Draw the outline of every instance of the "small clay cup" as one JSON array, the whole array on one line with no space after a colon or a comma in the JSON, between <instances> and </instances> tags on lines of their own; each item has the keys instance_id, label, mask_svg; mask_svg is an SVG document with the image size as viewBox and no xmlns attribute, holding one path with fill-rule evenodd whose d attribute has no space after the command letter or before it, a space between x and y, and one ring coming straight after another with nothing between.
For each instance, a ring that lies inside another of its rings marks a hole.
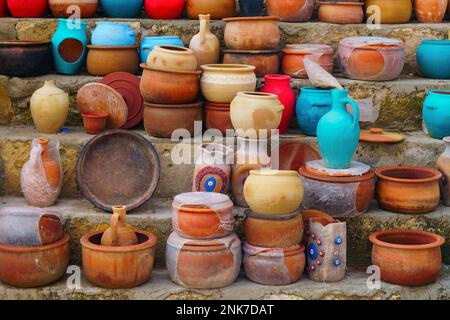
<instances>
[{"instance_id":1,"label":"small clay cup","mask_svg":"<svg viewBox=\"0 0 450 320\"><path fill-rule=\"evenodd\" d=\"M105 130L108 117L108 113L107 112L103 112L99 111L101 112L86 112L82 113L83 123L84 128L86 133L90 134L95 135L104 131Z\"/></svg>"}]
</instances>

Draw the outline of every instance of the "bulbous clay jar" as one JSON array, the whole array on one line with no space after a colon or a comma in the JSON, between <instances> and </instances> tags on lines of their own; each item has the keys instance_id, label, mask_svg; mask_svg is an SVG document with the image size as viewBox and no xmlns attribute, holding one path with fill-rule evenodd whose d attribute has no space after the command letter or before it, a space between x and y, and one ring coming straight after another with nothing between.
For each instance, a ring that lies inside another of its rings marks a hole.
<instances>
[{"instance_id":1,"label":"bulbous clay jar","mask_svg":"<svg viewBox=\"0 0 450 320\"><path fill-rule=\"evenodd\" d=\"M365 0L365 6L366 18L368 19L375 13L370 9L378 7L380 11L380 23L385 24L400 24L409 22L412 14L412 0Z\"/></svg>"},{"instance_id":2,"label":"bulbous clay jar","mask_svg":"<svg viewBox=\"0 0 450 320\"><path fill-rule=\"evenodd\" d=\"M126 222L126 206L115 206L111 209L113 210L113 214L111 218L111 223L110 227L103 234L101 240L101 246L129 246L138 244L137 237L131 225Z\"/></svg>"},{"instance_id":3,"label":"bulbous clay jar","mask_svg":"<svg viewBox=\"0 0 450 320\"><path fill-rule=\"evenodd\" d=\"M186 4L187 16L191 19L198 19L199 15L204 14L210 14L212 20L219 20L227 17L231 17L236 16L236 4L235 0L213 0L215 1L207 0L187 0Z\"/></svg>"},{"instance_id":4,"label":"bulbous clay jar","mask_svg":"<svg viewBox=\"0 0 450 320\"><path fill-rule=\"evenodd\" d=\"M448 0L414 0L414 10L417 18L419 22L424 23L441 23L445 15L448 4Z\"/></svg>"},{"instance_id":5,"label":"bulbous clay jar","mask_svg":"<svg viewBox=\"0 0 450 320\"><path fill-rule=\"evenodd\" d=\"M444 238L438 235L428 232L413 230L389 230L372 233L368 239L373 243L372 254L372 264L380 267L381 275L381 280L395 284L409 286L416 286L425 285L433 282L438 276L440 272L442 262L441 247L445 242Z\"/></svg>"},{"instance_id":6,"label":"bulbous clay jar","mask_svg":"<svg viewBox=\"0 0 450 320\"><path fill-rule=\"evenodd\" d=\"M313 13L315 6L315 0L266 0L266 5L269 15L280 17L281 21L294 22L304 22L309 21Z\"/></svg>"},{"instance_id":7,"label":"bulbous clay jar","mask_svg":"<svg viewBox=\"0 0 450 320\"><path fill-rule=\"evenodd\" d=\"M87 58L87 69L90 75L103 76L116 72L127 72L135 75L139 69L140 58L137 50L138 46L119 46L115 47L103 46L96 46L88 45L89 50Z\"/></svg>"},{"instance_id":8,"label":"bulbous clay jar","mask_svg":"<svg viewBox=\"0 0 450 320\"><path fill-rule=\"evenodd\" d=\"M210 30L210 15L199 15L200 23L200 32L191 39L189 47L192 51L193 50L198 62L199 66L207 64L214 64L218 63L220 55L220 42L218 38Z\"/></svg>"},{"instance_id":9,"label":"bulbous clay jar","mask_svg":"<svg viewBox=\"0 0 450 320\"><path fill-rule=\"evenodd\" d=\"M193 71L197 70L198 66L198 62L193 50L184 47L178 46L162 45L164 46L157 46L152 50L148 56L147 61L147 66L154 69L171 71L175 70L184 71Z\"/></svg>"},{"instance_id":10,"label":"bulbous clay jar","mask_svg":"<svg viewBox=\"0 0 450 320\"><path fill-rule=\"evenodd\" d=\"M289 45L283 50L282 63L282 73L297 78L302 78L307 79L308 77L304 62L305 58L313 60L319 63L321 67L331 74L333 72L334 64L334 54L332 46L317 44L301 44L299 45Z\"/></svg>"},{"instance_id":11,"label":"bulbous clay jar","mask_svg":"<svg viewBox=\"0 0 450 320\"><path fill-rule=\"evenodd\" d=\"M364 3L358 2L327 2L323 1L325 2L320 2L320 7L318 13L320 22L343 24L359 24L363 22L364 18L364 11L363 9Z\"/></svg>"},{"instance_id":12,"label":"bulbous clay jar","mask_svg":"<svg viewBox=\"0 0 450 320\"><path fill-rule=\"evenodd\" d=\"M437 166L438 170L442 173L442 177L440 181L441 199L442 197L443 202L446 206L450 206L450 137L446 137L443 139L446 144L446 148L443 154L440 155L437 161Z\"/></svg>"},{"instance_id":13,"label":"bulbous clay jar","mask_svg":"<svg viewBox=\"0 0 450 320\"><path fill-rule=\"evenodd\" d=\"M91 17L95 15L98 7L98 0L49 0L49 6L53 16L58 17L69 17L73 14L79 12L82 18L87 18ZM73 5L75 9L71 8Z\"/></svg>"},{"instance_id":14,"label":"bulbous clay jar","mask_svg":"<svg viewBox=\"0 0 450 320\"><path fill-rule=\"evenodd\" d=\"M204 110L204 117L206 129L215 129L219 130L222 134L226 134L226 131L233 129L230 116L230 104L222 104L210 102L206 102Z\"/></svg>"}]
</instances>

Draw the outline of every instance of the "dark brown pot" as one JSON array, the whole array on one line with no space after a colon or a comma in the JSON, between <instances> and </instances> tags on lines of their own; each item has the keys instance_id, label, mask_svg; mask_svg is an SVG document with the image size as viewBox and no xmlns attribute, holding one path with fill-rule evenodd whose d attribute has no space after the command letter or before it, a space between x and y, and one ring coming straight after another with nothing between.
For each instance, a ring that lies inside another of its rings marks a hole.
<instances>
[{"instance_id":1,"label":"dark brown pot","mask_svg":"<svg viewBox=\"0 0 450 320\"><path fill-rule=\"evenodd\" d=\"M206 125L206 129L215 129L219 130L222 134L226 134L226 130L233 129L230 117L230 104L222 104L210 102L205 102L204 116Z\"/></svg>"},{"instance_id":2,"label":"dark brown pot","mask_svg":"<svg viewBox=\"0 0 450 320\"><path fill-rule=\"evenodd\" d=\"M240 50L224 50L223 64L240 64L251 65L256 67L255 72L256 76L261 77L265 76L267 74L277 74L279 70L280 66L279 50L244 51Z\"/></svg>"},{"instance_id":3,"label":"dark brown pot","mask_svg":"<svg viewBox=\"0 0 450 320\"><path fill-rule=\"evenodd\" d=\"M0 75L19 77L29 77L47 74L53 69L53 62L51 46L51 42L41 41L0 41Z\"/></svg>"},{"instance_id":4,"label":"dark brown pot","mask_svg":"<svg viewBox=\"0 0 450 320\"><path fill-rule=\"evenodd\" d=\"M139 69L140 58L137 50L138 46L96 46L88 45L89 51L87 57L87 69L89 74L97 76L104 76L114 72L127 72L135 75Z\"/></svg>"}]
</instances>

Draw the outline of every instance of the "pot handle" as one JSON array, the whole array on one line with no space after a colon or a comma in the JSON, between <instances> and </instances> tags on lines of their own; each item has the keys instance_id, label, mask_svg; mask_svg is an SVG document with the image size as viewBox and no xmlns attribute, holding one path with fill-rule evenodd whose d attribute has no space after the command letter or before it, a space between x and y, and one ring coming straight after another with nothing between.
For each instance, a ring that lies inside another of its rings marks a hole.
<instances>
[{"instance_id":1,"label":"pot handle","mask_svg":"<svg viewBox=\"0 0 450 320\"><path fill-rule=\"evenodd\" d=\"M113 247L118 245L118 223L120 219L120 213L116 212L114 212L112 217L111 220L111 239Z\"/></svg>"},{"instance_id":2,"label":"pot handle","mask_svg":"<svg viewBox=\"0 0 450 320\"><path fill-rule=\"evenodd\" d=\"M353 112L353 125L354 127L359 124L360 114L359 106L358 106L357 102L352 99L347 97L342 100L344 104L349 104L352 106Z\"/></svg>"}]
</instances>

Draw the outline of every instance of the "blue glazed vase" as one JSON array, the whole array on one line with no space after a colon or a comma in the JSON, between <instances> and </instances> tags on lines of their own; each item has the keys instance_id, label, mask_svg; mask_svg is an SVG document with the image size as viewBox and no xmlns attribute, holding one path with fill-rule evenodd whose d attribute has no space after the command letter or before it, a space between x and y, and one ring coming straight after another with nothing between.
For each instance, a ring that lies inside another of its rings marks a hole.
<instances>
[{"instance_id":1,"label":"blue glazed vase","mask_svg":"<svg viewBox=\"0 0 450 320\"><path fill-rule=\"evenodd\" d=\"M113 18L133 18L138 16L144 4L144 0L101 0L101 5L107 16Z\"/></svg>"},{"instance_id":2,"label":"blue glazed vase","mask_svg":"<svg viewBox=\"0 0 450 320\"><path fill-rule=\"evenodd\" d=\"M142 63L146 63L147 61L148 56L151 52L155 46L168 45L181 46L183 48L184 44L179 36L154 36L152 37L145 37L142 41L140 49L140 58Z\"/></svg>"},{"instance_id":3,"label":"blue glazed vase","mask_svg":"<svg viewBox=\"0 0 450 320\"><path fill-rule=\"evenodd\" d=\"M85 62L87 54L87 48L88 40L86 30L87 22L78 21L66 19L58 19L58 26L56 31L52 38L52 44L53 56L56 72L58 73L70 75L78 73L83 63Z\"/></svg>"},{"instance_id":4,"label":"blue glazed vase","mask_svg":"<svg viewBox=\"0 0 450 320\"><path fill-rule=\"evenodd\" d=\"M354 154L358 145L360 136L359 113L359 108L356 102L348 97L348 90L333 89L332 92L332 106L331 110L321 118L318 124L317 131L318 141L323 159L327 167L333 169L345 169L349 168ZM352 106L354 114L349 113L346 108L347 103Z\"/></svg>"},{"instance_id":5,"label":"blue glazed vase","mask_svg":"<svg viewBox=\"0 0 450 320\"><path fill-rule=\"evenodd\" d=\"M322 117L331 110L332 104L332 95L331 90L324 89L313 87L305 87L302 88L296 104L297 121L299 126L303 133L309 136L316 136L317 126Z\"/></svg>"},{"instance_id":6,"label":"blue glazed vase","mask_svg":"<svg viewBox=\"0 0 450 320\"><path fill-rule=\"evenodd\" d=\"M260 16L263 9L264 4L264 0L239 0L239 4L240 10L242 16Z\"/></svg>"},{"instance_id":7,"label":"blue glazed vase","mask_svg":"<svg viewBox=\"0 0 450 320\"><path fill-rule=\"evenodd\" d=\"M416 53L417 62L420 68L421 72L425 77L433 79L450 79L450 40L423 40L419 46Z\"/></svg>"},{"instance_id":8,"label":"blue glazed vase","mask_svg":"<svg viewBox=\"0 0 450 320\"><path fill-rule=\"evenodd\" d=\"M423 107L423 118L426 126L431 136L436 139L441 139L447 136L450 136L450 90L432 89L434 90L430 90L425 100Z\"/></svg>"},{"instance_id":9,"label":"blue glazed vase","mask_svg":"<svg viewBox=\"0 0 450 320\"><path fill-rule=\"evenodd\" d=\"M96 28L92 33L91 41L92 45L97 46L132 46L136 44L136 33L129 24L125 24L110 22L98 22Z\"/></svg>"}]
</instances>

